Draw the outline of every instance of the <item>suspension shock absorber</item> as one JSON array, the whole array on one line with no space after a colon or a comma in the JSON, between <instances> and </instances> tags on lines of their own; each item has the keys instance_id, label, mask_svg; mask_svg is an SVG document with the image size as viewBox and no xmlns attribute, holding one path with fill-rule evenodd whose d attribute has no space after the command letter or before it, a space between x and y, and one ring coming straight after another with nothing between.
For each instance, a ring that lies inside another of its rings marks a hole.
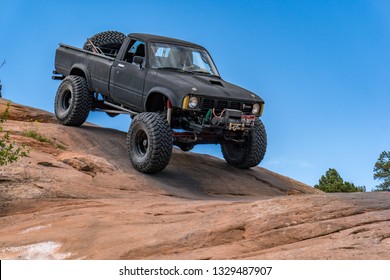
<instances>
[{"instance_id":1,"label":"suspension shock absorber","mask_svg":"<svg viewBox=\"0 0 390 280\"><path fill-rule=\"evenodd\" d=\"M167 105L167 120L169 125L171 125L172 111L172 105L170 100L168 98Z\"/></svg>"}]
</instances>

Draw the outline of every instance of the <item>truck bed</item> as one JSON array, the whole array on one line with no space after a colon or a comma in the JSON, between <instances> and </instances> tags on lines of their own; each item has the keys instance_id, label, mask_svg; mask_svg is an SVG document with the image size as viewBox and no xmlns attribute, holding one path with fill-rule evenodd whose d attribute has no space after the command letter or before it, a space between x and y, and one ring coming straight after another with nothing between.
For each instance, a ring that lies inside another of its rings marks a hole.
<instances>
[{"instance_id":1,"label":"truck bed","mask_svg":"<svg viewBox=\"0 0 390 280\"><path fill-rule=\"evenodd\" d=\"M76 73L82 69L84 73L88 73L88 77L85 77L87 81L89 89L92 91L98 92L109 97L109 80L111 67L116 58L95 53L79 48L64 44L60 44L56 51L55 64L55 68L56 72L65 76L71 75Z\"/></svg>"}]
</instances>

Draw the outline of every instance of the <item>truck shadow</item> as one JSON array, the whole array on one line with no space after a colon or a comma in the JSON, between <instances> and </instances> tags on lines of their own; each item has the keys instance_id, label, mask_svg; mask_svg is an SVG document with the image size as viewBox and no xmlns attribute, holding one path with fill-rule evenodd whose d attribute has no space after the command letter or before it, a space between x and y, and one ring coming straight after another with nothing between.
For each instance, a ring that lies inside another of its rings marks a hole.
<instances>
[{"instance_id":1,"label":"truck shadow","mask_svg":"<svg viewBox=\"0 0 390 280\"><path fill-rule=\"evenodd\" d=\"M90 140L88 143L91 147L87 150L92 154L103 157L125 172L138 177L152 186L162 189L169 195L182 197L206 199L231 197L233 199L246 199L264 197L268 197L309 192L311 188L306 185L291 179L272 172L260 167L256 167L248 170L239 169L229 166L224 160L207 155L188 152L183 152L176 148L173 149L172 157L169 164L166 169L157 174L143 174L135 170L128 159L126 143L126 133L117 130L98 127L94 126L85 125L80 128L70 128L77 130L77 133Z\"/></svg>"}]
</instances>

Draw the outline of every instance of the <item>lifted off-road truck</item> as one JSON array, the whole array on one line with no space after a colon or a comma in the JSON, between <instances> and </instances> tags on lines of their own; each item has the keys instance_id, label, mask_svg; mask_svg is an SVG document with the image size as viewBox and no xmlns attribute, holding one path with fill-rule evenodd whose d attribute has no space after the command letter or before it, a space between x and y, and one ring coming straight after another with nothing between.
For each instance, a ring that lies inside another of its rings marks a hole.
<instances>
[{"instance_id":1,"label":"lifted off-road truck","mask_svg":"<svg viewBox=\"0 0 390 280\"><path fill-rule=\"evenodd\" d=\"M207 50L199 45L184 41L165 37L145 34L130 34L126 36L122 33L114 31L105 31L97 34L87 40L82 49L62 44L56 49L54 79L62 80L55 97L55 114L61 124L71 126L81 126L86 120L90 111L102 111L113 117L119 114L128 114L133 118L127 136L128 157L137 170L146 173L156 173L162 171L169 163L174 145L187 152L198 144L221 144L223 156L229 165L244 169L258 165L264 157L267 142L265 129L260 119L265 102L254 93L224 81L220 76Z\"/></svg>"}]
</instances>

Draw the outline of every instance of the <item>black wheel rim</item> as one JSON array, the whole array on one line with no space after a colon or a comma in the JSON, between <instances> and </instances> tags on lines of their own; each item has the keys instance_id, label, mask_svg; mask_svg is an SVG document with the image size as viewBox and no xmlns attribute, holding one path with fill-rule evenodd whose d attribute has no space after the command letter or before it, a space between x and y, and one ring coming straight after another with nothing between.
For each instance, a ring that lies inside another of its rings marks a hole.
<instances>
[{"instance_id":1,"label":"black wheel rim","mask_svg":"<svg viewBox=\"0 0 390 280\"><path fill-rule=\"evenodd\" d=\"M148 137L145 131L143 130L138 130L135 137L135 149L138 155L143 156L147 153L149 144Z\"/></svg>"},{"instance_id":2,"label":"black wheel rim","mask_svg":"<svg viewBox=\"0 0 390 280\"><path fill-rule=\"evenodd\" d=\"M61 105L61 106L64 111L68 110L72 101L72 94L70 90L65 90L63 94Z\"/></svg>"}]
</instances>

